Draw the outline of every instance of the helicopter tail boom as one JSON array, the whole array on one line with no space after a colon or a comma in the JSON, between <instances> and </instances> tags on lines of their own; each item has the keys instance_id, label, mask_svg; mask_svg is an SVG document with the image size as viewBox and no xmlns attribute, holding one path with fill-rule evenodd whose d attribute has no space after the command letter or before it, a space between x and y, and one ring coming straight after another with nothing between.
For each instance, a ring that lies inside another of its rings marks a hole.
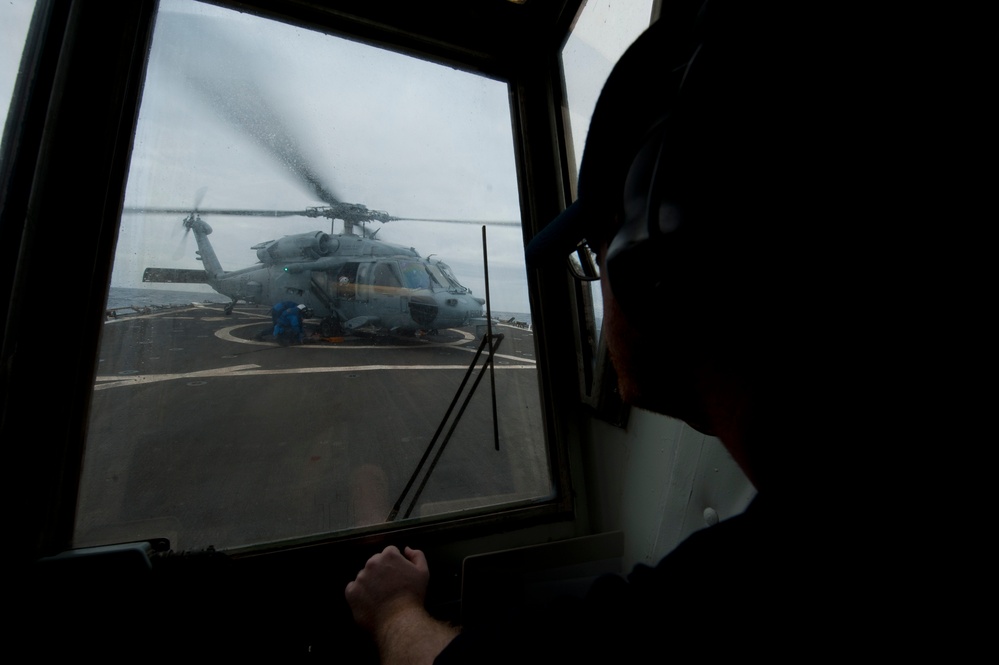
<instances>
[{"instance_id":1,"label":"helicopter tail boom","mask_svg":"<svg viewBox=\"0 0 999 665\"><path fill-rule=\"evenodd\" d=\"M161 268L151 267L144 270L142 282L168 283L182 283L186 284L195 283L208 283L208 278L205 270L187 269Z\"/></svg>"},{"instance_id":2,"label":"helicopter tail boom","mask_svg":"<svg viewBox=\"0 0 999 665\"><path fill-rule=\"evenodd\" d=\"M198 248L198 257L203 263L208 280L213 278L217 279L223 275L224 271L208 239L208 235L212 232L212 228L193 212L183 223L188 230L193 230Z\"/></svg>"}]
</instances>

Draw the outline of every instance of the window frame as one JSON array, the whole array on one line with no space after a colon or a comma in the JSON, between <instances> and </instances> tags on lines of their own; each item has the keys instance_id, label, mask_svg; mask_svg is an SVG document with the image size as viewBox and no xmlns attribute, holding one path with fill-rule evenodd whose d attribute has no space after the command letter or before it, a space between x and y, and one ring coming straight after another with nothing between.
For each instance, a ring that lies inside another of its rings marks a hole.
<instances>
[{"instance_id":1,"label":"window frame","mask_svg":"<svg viewBox=\"0 0 999 665\"><path fill-rule=\"evenodd\" d=\"M19 554L31 560L65 550L71 541L88 414L116 236L156 8L156 0L141 0L127 7L39 0L25 49L31 72L17 87L11 106L11 132L19 132L19 142L3 156L3 258L12 266L3 347L3 419L0 426L10 467L19 477L7 511L13 519L8 534ZM580 2L568 0L554 10L544 39L474 47L476 36L457 31L446 40L435 20L406 9L391 25L375 24L361 3L340 3L336 10L318 4L262 0L258 2L218 3L351 38L507 81L509 85L525 241L566 205L565 146L561 136L558 47ZM529 277L529 294L535 318L539 381L555 496L554 500L418 525L385 525L245 548L232 554L252 558L262 554L350 549L405 537L414 542L494 541L496 532L519 531L524 543L585 533L572 488L583 484L572 476L573 441L581 428L579 404L564 387L562 377L577 375L575 354L557 341L571 334L571 283L563 271L539 271ZM22 414L33 412L40 401L56 414L26 442L18 434ZM59 325L39 326L36 320L44 303L57 303ZM445 3L444 10L456 14L473 11L458 0ZM59 220L59 243L45 243L53 219ZM85 173L78 173L82 155L87 155ZM509 10L496 1L497 17ZM402 31L405 20L419 28Z\"/></svg>"}]
</instances>

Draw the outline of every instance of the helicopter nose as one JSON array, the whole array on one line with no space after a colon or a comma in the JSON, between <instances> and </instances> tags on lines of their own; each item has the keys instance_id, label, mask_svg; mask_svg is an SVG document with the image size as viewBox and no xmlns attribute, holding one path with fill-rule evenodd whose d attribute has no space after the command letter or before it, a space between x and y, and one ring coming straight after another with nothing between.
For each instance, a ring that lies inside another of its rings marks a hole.
<instances>
[{"instance_id":1,"label":"helicopter nose","mask_svg":"<svg viewBox=\"0 0 999 665\"><path fill-rule=\"evenodd\" d=\"M418 324L422 326L431 326L438 316L439 308L436 302L431 298L417 296L410 299L409 306L410 317Z\"/></svg>"}]
</instances>

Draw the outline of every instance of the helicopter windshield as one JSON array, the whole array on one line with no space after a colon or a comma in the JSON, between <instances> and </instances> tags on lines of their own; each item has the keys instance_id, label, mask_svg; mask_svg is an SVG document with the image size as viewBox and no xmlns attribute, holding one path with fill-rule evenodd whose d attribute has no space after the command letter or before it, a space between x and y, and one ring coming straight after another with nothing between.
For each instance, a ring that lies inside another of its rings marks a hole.
<instances>
[{"instance_id":1,"label":"helicopter windshield","mask_svg":"<svg viewBox=\"0 0 999 665\"><path fill-rule=\"evenodd\" d=\"M449 284L449 290L461 293L466 293L470 291L467 288L461 285L453 275L449 267L440 261L426 265L428 270L442 285Z\"/></svg>"}]
</instances>

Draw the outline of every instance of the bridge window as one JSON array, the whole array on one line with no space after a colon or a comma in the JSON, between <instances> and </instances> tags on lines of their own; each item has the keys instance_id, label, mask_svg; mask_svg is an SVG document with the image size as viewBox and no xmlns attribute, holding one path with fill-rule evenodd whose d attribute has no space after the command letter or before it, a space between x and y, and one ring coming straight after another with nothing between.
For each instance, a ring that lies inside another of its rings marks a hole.
<instances>
[{"instance_id":1,"label":"bridge window","mask_svg":"<svg viewBox=\"0 0 999 665\"><path fill-rule=\"evenodd\" d=\"M35 4L34 0L19 0L0 3L0 24L3 28L4 39L0 43L0 100L2 104L3 114L6 119L18 72L26 36Z\"/></svg>"},{"instance_id":2,"label":"bridge window","mask_svg":"<svg viewBox=\"0 0 999 665\"><path fill-rule=\"evenodd\" d=\"M117 314L103 328L75 521L74 545L85 546L166 537L177 552L213 547L233 551L349 536L381 529L446 525L453 517L492 519L552 502L555 492L553 455L547 446L535 363L508 83L370 45L191 0L161 0L149 55L106 309ZM503 361L495 366L496 428L489 380L470 395L459 422L448 408L484 334L482 224L487 224L493 317L527 324L501 328ZM442 255L468 289L429 296L353 298L355 284L426 289L431 277L417 261L400 273L398 256ZM338 238L337 248L320 257L257 257L251 248L271 239L323 231ZM269 308L290 293L309 310L301 345L275 342ZM201 283L143 283L146 267L172 269L149 274L198 276ZM258 300L247 303L247 283L257 284ZM472 224L439 223L434 220L471 220ZM429 450L434 465L420 463Z\"/></svg>"},{"instance_id":3,"label":"bridge window","mask_svg":"<svg viewBox=\"0 0 999 665\"><path fill-rule=\"evenodd\" d=\"M561 63L566 95L568 144L570 155L570 177L572 199L576 196L576 180L591 116L602 88L614 65L627 48L650 24L654 9L653 0L637 0L633 2L617 2L611 3L585 2L577 15L573 28L561 51ZM605 353L601 354L600 337L603 315L603 305L599 282L576 283L580 333L578 338L580 382L584 393L583 398L597 406L600 399L600 363L610 363Z\"/></svg>"}]
</instances>

